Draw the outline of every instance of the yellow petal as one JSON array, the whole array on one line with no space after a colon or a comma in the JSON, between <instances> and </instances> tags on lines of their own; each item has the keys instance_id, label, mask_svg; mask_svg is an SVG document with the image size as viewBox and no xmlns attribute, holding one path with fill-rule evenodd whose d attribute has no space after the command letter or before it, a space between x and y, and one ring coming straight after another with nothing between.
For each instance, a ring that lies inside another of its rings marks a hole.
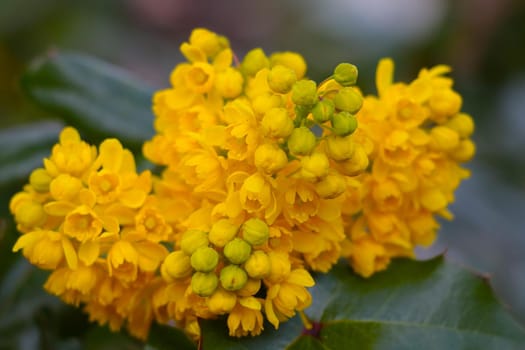
<instances>
[{"instance_id":1,"label":"yellow petal","mask_svg":"<svg viewBox=\"0 0 525 350\"><path fill-rule=\"evenodd\" d=\"M240 298L239 301L240 304L245 307L254 310L260 310L261 308L261 303L254 297L248 297L244 298Z\"/></svg>"},{"instance_id":2,"label":"yellow petal","mask_svg":"<svg viewBox=\"0 0 525 350\"><path fill-rule=\"evenodd\" d=\"M69 142L73 142L75 143L80 141L80 136L77 130L72 127L65 127L61 132L59 137L60 141L63 144Z\"/></svg>"},{"instance_id":3,"label":"yellow petal","mask_svg":"<svg viewBox=\"0 0 525 350\"><path fill-rule=\"evenodd\" d=\"M74 247L70 240L68 238L64 237L62 240L62 245L66 259L68 265L70 269L76 270L78 265L78 260L76 252Z\"/></svg>"},{"instance_id":4,"label":"yellow petal","mask_svg":"<svg viewBox=\"0 0 525 350\"><path fill-rule=\"evenodd\" d=\"M279 321L275 313L273 308L273 304L271 300L267 298L265 301L265 309L266 317L270 323L274 326L275 330L279 328Z\"/></svg>"},{"instance_id":5,"label":"yellow petal","mask_svg":"<svg viewBox=\"0 0 525 350\"><path fill-rule=\"evenodd\" d=\"M74 205L70 203L62 201L57 201L48 203L44 206L44 210L48 215L57 216L65 216L71 211L75 209Z\"/></svg>"},{"instance_id":6,"label":"yellow petal","mask_svg":"<svg viewBox=\"0 0 525 350\"><path fill-rule=\"evenodd\" d=\"M135 248L139 254L138 263L139 267L144 271L154 271L164 259L168 254L168 252L164 246L151 242L146 241L135 244Z\"/></svg>"},{"instance_id":7,"label":"yellow petal","mask_svg":"<svg viewBox=\"0 0 525 350\"><path fill-rule=\"evenodd\" d=\"M98 242L89 242L89 241L81 244L81 245L78 252L78 257L84 264L88 266L90 265L98 258L100 250L100 246Z\"/></svg>"},{"instance_id":8,"label":"yellow petal","mask_svg":"<svg viewBox=\"0 0 525 350\"><path fill-rule=\"evenodd\" d=\"M216 56L213 62L214 67L219 70L223 70L230 66L232 62L233 55L231 49L224 49Z\"/></svg>"},{"instance_id":9,"label":"yellow petal","mask_svg":"<svg viewBox=\"0 0 525 350\"><path fill-rule=\"evenodd\" d=\"M126 206L133 208L137 208L141 206L144 202L146 198L146 194L144 191L137 189L134 189L123 192L120 197L120 202Z\"/></svg>"},{"instance_id":10,"label":"yellow petal","mask_svg":"<svg viewBox=\"0 0 525 350\"><path fill-rule=\"evenodd\" d=\"M394 63L392 59L388 58L384 58L379 61L376 73L376 84L379 97L384 94L388 88L388 87L392 85L393 79L394 67Z\"/></svg>"},{"instance_id":11,"label":"yellow petal","mask_svg":"<svg viewBox=\"0 0 525 350\"><path fill-rule=\"evenodd\" d=\"M30 246L33 245L42 238L43 234L44 234L43 231L34 231L20 236L12 249L13 252L17 252L17 251L26 247L26 246Z\"/></svg>"},{"instance_id":12,"label":"yellow petal","mask_svg":"<svg viewBox=\"0 0 525 350\"><path fill-rule=\"evenodd\" d=\"M311 276L306 270L302 269L296 269L292 271L291 272L287 279L287 282L290 283L298 285L307 287L311 287L315 285L315 282Z\"/></svg>"},{"instance_id":13,"label":"yellow petal","mask_svg":"<svg viewBox=\"0 0 525 350\"><path fill-rule=\"evenodd\" d=\"M191 45L187 43L183 43L180 48L181 53L191 62L201 62L206 61L206 56L204 52L202 50L195 46Z\"/></svg>"},{"instance_id":14,"label":"yellow petal","mask_svg":"<svg viewBox=\"0 0 525 350\"><path fill-rule=\"evenodd\" d=\"M117 139L108 139L103 141L99 148L100 150L99 158L104 168L111 171L118 172L121 166L123 158L123 147Z\"/></svg>"}]
</instances>

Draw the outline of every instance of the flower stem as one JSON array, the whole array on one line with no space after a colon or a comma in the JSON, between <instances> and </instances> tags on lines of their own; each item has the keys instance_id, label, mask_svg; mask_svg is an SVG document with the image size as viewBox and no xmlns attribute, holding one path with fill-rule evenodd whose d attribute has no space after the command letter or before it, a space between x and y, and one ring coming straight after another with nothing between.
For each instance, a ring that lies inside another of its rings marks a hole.
<instances>
[{"instance_id":1,"label":"flower stem","mask_svg":"<svg viewBox=\"0 0 525 350\"><path fill-rule=\"evenodd\" d=\"M313 328L313 324L312 323L308 318L305 313L302 310L298 312L302 322L306 330L310 330Z\"/></svg>"}]
</instances>

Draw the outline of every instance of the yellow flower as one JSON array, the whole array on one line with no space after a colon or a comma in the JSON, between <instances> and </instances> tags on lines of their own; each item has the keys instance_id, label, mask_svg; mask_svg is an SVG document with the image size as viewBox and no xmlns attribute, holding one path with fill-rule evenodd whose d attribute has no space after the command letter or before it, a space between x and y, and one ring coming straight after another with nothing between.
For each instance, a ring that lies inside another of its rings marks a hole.
<instances>
[{"instance_id":1,"label":"yellow flower","mask_svg":"<svg viewBox=\"0 0 525 350\"><path fill-rule=\"evenodd\" d=\"M256 298L249 298L251 299L240 300L231 311L228 317L227 322L230 336L240 337L249 335L254 336L259 335L263 329L263 317L261 311L261 304Z\"/></svg>"},{"instance_id":2,"label":"yellow flower","mask_svg":"<svg viewBox=\"0 0 525 350\"><path fill-rule=\"evenodd\" d=\"M294 316L296 311L300 311L308 307L311 303L311 296L305 287L312 287L315 283L309 273L303 269L294 269L285 276L280 283L271 285L268 290L265 302L265 312L270 323L277 329L280 322L284 321Z\"/></svg>"},{"instance_id":3,"label":"yellow flower","mask_svg":"<svg viewBox=\"0 0 525 350\"><path fill-rule=\"evenodd\" d=\"M34 231L23 235L18 239L13 248L13 252L23 249L24 256L33 264L43 269L50 270L57 268L64 259L64 254L62 244L62 235L53 231Z\"/></svg>"}]
</instances>

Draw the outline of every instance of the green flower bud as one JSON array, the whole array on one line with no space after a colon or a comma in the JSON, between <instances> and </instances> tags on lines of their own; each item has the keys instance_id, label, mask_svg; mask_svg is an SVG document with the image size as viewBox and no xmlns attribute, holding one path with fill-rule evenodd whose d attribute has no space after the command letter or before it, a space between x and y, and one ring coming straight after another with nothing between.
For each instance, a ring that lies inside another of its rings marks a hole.
<instances>
[{"instance_id":1,"label":"green flower bud","mask_svg":"<svg viewBox=\"0 0 525 350\"><path fill-rule=\"evenodd\" d=\"M257 218L251 218L244 223L242 227L243 237L245 241L252 245L260 245L265 244L269 237L269 228L267 224L263 221Z\"/></svg>"},{"instance_id":2,"label":"green flower bud","mask_svg":"<svg viewBox=\"0 0 525 350\"><path fill-rule=\"evenodd\" d=\"M49 174L45 169L41 168L37 168L32 172L30 176L29 181L31 185L36 191L41 193L48 192L49 190L49 186L52 180L51 176Z\"/></svg>"},{"instance_id":3,"label":"green flower bud","mask_svg":"<svg viewBox=\"0 0 525 350\"><path fill-rule=\"evenodd\" d=\"M219 261L219 256L217 252L213 248L207 247L199 247L191 256L191 265L196 271L203 272L209 272L215 269Z\"/></svg>"},{"instance_id":4,"label":"green flower bud","mask_svg":"<svg viewBox=\"0 0 525 350\"><path fill-rule=\"evenodd\" d=\"M257 250L248 259L245 263L244 267L248 275L252 278L258 279L265 278L270 272L271 268L270 264L270 260L267 254L262 251Z\"/></svg>"},{"instance_id":5,"label":"green flower bud","mask_svg":"<svg viewBox=\"0 0 525 350\"><path fill-rule=\"evenodd\" d=\"M318 101L317 92L317 87L316 83L312 80L300 80L295 83L292 88L292 93L291 97L293 102L298 105L304 105L309 106L313 105Z\"/></svg>"},{"instance_id":6,"label":"green flower bud","mask_svg":"<svg viewBox=\"0 0 525 350\"><path fill-rule=\"evenodd\" d=\"M335 110L335 106L333 101L328 99L324 99L324 100L319 101L313 108L311 112L315 121L318 123L323 123L331 119L333 114Z\"/></svg>"},{"instance_id":7,"label":"green flower bud","mask_svg":"<svg viewBox=\"0 0 525 350\"><path fill-rule=\"evenodd\" d=\"M325 149L325 154L332 159L337 161L341 161L349 159L353 156L355 149L355 145L350 136L339 136L331 135L326 138Z\"/></svg>"},{"instance_id":8,"label":"green flower bud","mask_svg":"<svg viewBox=\"0 0 525 350\"><path fill-rule=\"evenodd\" d=\"M344 86L348 86L355 85L357 81L358 75L358 70L356 66L352 64L348 63L341 63L335 68L333 77L338 83Z\"/></svg>"},{"instance_id":9,"label":"green flower bud","mask_svg":"<svg viewBox=\"0 0 525 350\"><path fill-rule=\"evenodd\" d=\"M312 152L316 145L316 137L311 130L304 126L294 129L287 141L289 151L294 155L306 155Z\"/></svg>"},{"instance_id":10,"label":"green flower bud","mask_svg":"<svg viewBox=\"0 0 525 350\"><path fill-rule=\"evenodd\" d=\"M169 254L165 259L161 267L161 273L165 280L184 278L190 275L192 271L189 255L188 257L184 252L180 251L176 251Z\"/></svg>"},{"instance_id":11,"label":"green flower bud","mask_svg":"<svg viewBox=\"0 0 525 350\"><path fill-rule=\"evenodd\" d=\"M269 67L269 60L266 56L264 52L261 48L257 48L249 51L244 58L241 64L241 69L244 74L249 76L253 76L259 71L264 68Z\"/></svg>"},{"instance_id":12,"label":"green flower bud","mask_svg":"<svg viewBox=\"0 0 525 350\"><path fill-rule=\"evenodd\" d=\"M238 227L230 222L229 220L225 219L221 219L214 223L209 233L208 238L211 243L218 247L223 247L227 243L234 238L238 231Z\"/></svg>"},{"instance_id":13,"label":"green flower bud","mask_svg":"<svg viewBox=\"0 0 525 350\"><path fill-rule=\"evenodd\" d=\"M188 255L192 255L198 248L208 246L209 242L207 233L203 231L199 230L187 230L183 235L181 241L181 247L182 251Z\"/></svg>"},{"instance_id":14,"label":"green flower bud","mask_svg":"<svg viewBox=\"0 0 525 350\"><path fill-rule=\"evenodd\" d=\"M355 89L351 87L346 87L339 90L334 99L335 106L338 110L345 111L353 114L357 113L360 109L363 103L363 99L359 92Z\"/></svg>"},{"instance_id":15,"label":"green flower bud","mask_svg":"<svg viewBox=\"0 0 525 350\"><path fill-rule=\"evenodd\" d=\"M297 79L296 74L293 70L282 65L275 65L270 71L268 75L268 84L271 89L275 92L284 94L289 92Z\"/></svg>"},{"instance_id":16,"label":"green flower bud","mask_svg":"<svg viewBox=\"0 0 525 350\"><path fill-rule=\"evenodd\" d=\"M243 288L247 281L248 277L246 273L243 269L236 265L228 265L221 270L220 275L220 281L223 288L229 291L235 291Z\"/></svg>"},{"instance_id":17,"label":"green flower bud","mask_svg":"<svg viewBox=\"0 0 525 350\"><path fill-rule=\"evenodd\" d=\"M209 273L197 272L192 276L191 282L191 286L194 293L200 296L205 297L211 296L214 293L218 286L218 279L214 272Z\"/></svg>"},{"instance_id":18,"label":"green flower bud","mask_svg":"<svg viewBox=\"0 0 525 350\"><path fill-rule=\"evenodd\" d=\"M240 238L235 238L225 245L223 253L226 258L233 264L241 264L245 262L249 257L251 253L251 247L249 243L244 240Z\"/></svg>"},{"instance_id":19,"label":"green flower bud","mask_svg":"<svg viewBox=\"0 0 525 350\"><path fill-rule=\"evenodd\" d=\"M345 111L334 114L332 120L332 125L333 131L336 135L341 136L345 136L350 134L354 132L357 127L357 118L348 112Z\"/></svg>"}]
</instances>

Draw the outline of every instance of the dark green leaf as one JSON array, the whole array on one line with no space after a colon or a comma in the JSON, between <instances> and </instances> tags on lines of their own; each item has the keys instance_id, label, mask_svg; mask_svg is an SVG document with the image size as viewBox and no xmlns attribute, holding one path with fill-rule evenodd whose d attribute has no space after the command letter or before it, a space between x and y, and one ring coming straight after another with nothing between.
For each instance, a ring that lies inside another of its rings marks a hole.
<instances>
[{"instance_id":1,"label":"dark green leaf","mask_svg":"<svg viewBox=\"0 0 525 350\"><path fill-rule=\"evenodd\" d=\"M196 350L196 346L194 342L187 337L184 332L177 328L161 325L154 323L151 328L147 344L151 349L162 350L169 350L173 349L182 350Z\"/></svg>"},{"instance_id":2,"label":"dark green leaf","mask_svg":"<svg viewBox=\"0 0 525 350\"><path fill-rule=\"evenodd\" d=\"M315 302L306 313L313 319L321 322L322 326L317 336L301 335L302 326L296 318L283 325L279 331L267 330L259 337L237 340L228 337L225 324L217 321L204 323L203 332L203 349L246 349L255 348L282 349L287 347L294 350L303 349L461 349L469 348L498 349L525 349L525 331L498 302L486 280L439 258L423 262L407 260L395 261L387 271L379 273L367 280L357 276L345 265L338 265L329 274L316 276L317 284L312 290Z\"/></svg>"},{"instance_id":3,"label":"dark green leaf","mask_svg":"<svg viewBox=\"0 0 525 350\"><path fill-rule=\"evenodd\" d=\"M70 53L52 52L45 57L34 62L25 74L22 80L23 86L28 95L39 105L59 115L64 121L89 133L92 137L89 142L98 142L105 137L115 137L122 141L126 146L136 151L140 150L143 142L153 136L153 119L151 109L151 100L153 89L142 82L132 78L127 73L116 67L97 59Z\"/></svg>"},{"instance_id":4,"label":"dark green leaf","mask_svg":"<svg viewBox=\"0 0 525 350\"><path fill-rule=\"evenodd\" d=\"M30 172L37 167L42 166L43 158L50 154L52 145L57 142L59 133L63 126L60 122L37 122L25 125L3 129L0 133L0 187L13 181L28 177Z\"/></svg>"}]
</instances>

